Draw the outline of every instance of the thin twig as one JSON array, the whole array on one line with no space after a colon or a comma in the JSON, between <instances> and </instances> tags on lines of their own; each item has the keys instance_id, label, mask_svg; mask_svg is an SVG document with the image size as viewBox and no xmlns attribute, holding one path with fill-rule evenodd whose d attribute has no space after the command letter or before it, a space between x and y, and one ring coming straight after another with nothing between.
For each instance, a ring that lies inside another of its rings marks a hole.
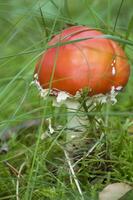
<instances>
[{"instance_id":1,"label":"thin twig","mask_svg":"<svg viewBox=\"0 0 133 200\"><path fill-rule=\"evenodd\" d=\"M18 125L14 127L10 127L6 129L4 129L4 130L1 134L0 139L3 143L4 142L10 139L13 135L17 135L17 132L18 134L21 130L30 128L34 127L38 127L41 123L41 119L36 119L34 120L28 120L24 122L23 123ZM46 126L48 124L46 120L44 122Z\"/></svg>"},{"instance_id":2,"label":"thin twig","mask_svg":"<svg viewBox=\"0 0 133 200\"><path fill-rule=\"evenodd\" d=\"M7 161L4 161L4 164L9 168L10 172L14 174L16 176L18 176L19 172L18 170Z\"/></svg>"},{"instance_id":3,"label":"thin twig","mask_svg":"<svg viewBox=\"0 0 133 200\"><path fill-rule=\"evenodd\" d=\"M20 166L20 168L18 172L16 184L16 200L20 200L19 195L19 182L21 175L22 177L21 173L23 169L24 165L25 167L25 162L21 164L23 165Z\"/></svg>"},{"instance_id":4,"label":"thin twig","mask_svg":"<svg viewBox=\"0 0 133 200\"><path fill-rule=\"evenodd\" d=\"M70 158L69 158L68 154L64 149L64 152L68 165L70 169L70 171L73 177L74 181L79 193L81 196L82 200L84 200L83 194L81 189L77 178L72 165L71 162Z\"/></svg>"}]
</instances>

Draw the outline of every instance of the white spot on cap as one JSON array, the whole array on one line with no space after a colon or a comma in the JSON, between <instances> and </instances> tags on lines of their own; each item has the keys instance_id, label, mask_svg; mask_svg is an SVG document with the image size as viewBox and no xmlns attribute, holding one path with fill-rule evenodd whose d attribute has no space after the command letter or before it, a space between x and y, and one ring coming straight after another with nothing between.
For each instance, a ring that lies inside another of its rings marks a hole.
<instances>
[{"instance_id":1,"label":"white spot on cap","mask_svg":"<svg viewBox=\"0 0 133 200\"><path fill-rule=\"evenodd\" d=\"M116 89L118 91L122 90L123 87L121 86L117 86Z\"/></svg>"},{"instance_id":2,"label":"white spot on cap","mask_svg":"<svg viewBox=\"0 0 133 200\"><path fill-rule=\"evenodd\" d=\"M114 66L112 68L112 75L115 75L116 74L116 70Z\"/></svg>"}]
</instances>

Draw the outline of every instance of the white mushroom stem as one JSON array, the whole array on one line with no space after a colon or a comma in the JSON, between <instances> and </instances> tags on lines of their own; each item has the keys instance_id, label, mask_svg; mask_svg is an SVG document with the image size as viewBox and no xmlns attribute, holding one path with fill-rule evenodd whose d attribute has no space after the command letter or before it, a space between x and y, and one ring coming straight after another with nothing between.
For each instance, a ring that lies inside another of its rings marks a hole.
<instances>
[{"instance_id":1,"label":"white mushroom stem","mask_svg":"<svg viewBox=\"0 0 133 200\"><path fill-rule=\"evenodd\" d=\"M81 108L80 108L81 106L79 102L75 100L76 101L69 99L65 102L65 103L67 107L68 111L67 118L67 130L68 128L67 133L68 131L66 138L67 142L69 142L73 144L73 140L76 140L80 138L82 133L85 132L86 128L85 130L85 122L86 124L85 115L84 117L80 115Z\"/></svg>"},{"instance_id":2,"label":"white mushroom stem","mask_svg":"<svg viewBox=\"0 0 133 200\"><path fill-rule=\"evenodd\" d=\"M73 145L74 145L78 144L82 137L86 129L85 128L86 122L87 124L86 116L81 116L81 113L79 112L83 111L79 102L75 99L67 98L67 96L65 93L66 98L65 100L64 95L59 101L59 97L53 100L53 105L57 107L61 105L59 104L65 104L67 108L67 118L66 131L66 135L67 151L69 151L73 150ZM61 97L61 94L60 95Z\"/></svg>"}]
</instances>

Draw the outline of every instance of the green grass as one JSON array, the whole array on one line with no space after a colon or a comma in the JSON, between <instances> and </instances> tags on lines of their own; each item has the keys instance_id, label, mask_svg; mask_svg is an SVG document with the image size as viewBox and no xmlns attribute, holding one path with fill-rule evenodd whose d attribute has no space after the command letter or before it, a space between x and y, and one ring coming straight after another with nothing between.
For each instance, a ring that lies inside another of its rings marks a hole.
<instances>
[{"instance_id":1,"label":"green grass","mask_svg":"<svg viewBox=\"0 0 133 200\"><path fill-rule=\"evenodd\" d=\"M100 1L82 0L68 0L64 1L60 0L31 1L25 0L20 1L14 0L0 0L0 65L0 135L4 131L12 128L34 119L40 119L41 121L39 125L35 127L23 128L7 142L9 150L6 154L0 154L0 200L5 199L22 199L26 200L43 199L49 200L68 199L89 199L94 200L98 198L98 192L102 190L107 184L117 182L125 182L132 185L133 181L133 167L132 163L133 157L133 130L131 122L133 119L133 99L132 86L133 82L132 73L128 84L124 92L118 95L118 100L117 104L104 106L101 112L97 111L97 116L102 118L104 122L107 126L101 126L99 132L92 132L91 126L87 128L89 133L84 136L85 145L79 145L73 153L74 161L78 164L74 167L74 171L81 189L81 194L69 170L70 166L66 158L65 150L66 142L66 120L68 114L64 105L59 108L54 108L50 99L43 100L39 96L37 89L31 83L36 62L38 58L48 46L47 41L55 34L70 24L83 25L91 26L101 30L110 37L120 42L124 47L130 62L132 70L133 58L132 59L133 48L133 30L132 4L131 0L125 1L117 0L119 1L104 0ZM41 139L43 133L46 133L48 126L45 122L47 118L52 118L52 124L55 128L62 124L62 128L53 134ZM86 156L87 152L96 144L97 144L92 152ZM102 132L104 130L105 136L100 140ZM17 175L20 171L21 176Z\"/></svg>"}]
</instances>

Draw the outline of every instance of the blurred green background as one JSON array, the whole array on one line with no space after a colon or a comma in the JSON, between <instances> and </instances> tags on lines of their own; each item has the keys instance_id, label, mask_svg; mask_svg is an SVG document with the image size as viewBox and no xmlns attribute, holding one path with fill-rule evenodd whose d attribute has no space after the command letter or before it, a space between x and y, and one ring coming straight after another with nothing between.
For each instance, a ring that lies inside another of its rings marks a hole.
<instances>
[{"instance_id":1,"label":"blurred green background","mask_svg":"<svg viewBox=\"0 0 133 200\"><path fill-rule=\"evenodd\" d=\"M132 0L123 1L99 0L0 0L0 135L6 129L31 119L46 118L51 117L55 118L54 123L65 123L66 118L65 108L54 109L51 105L50 99L47 103L40 99L37 89L31 83L33 79L35 64L40 56L47 46L47 41L54 35L64 28L73 25L86 25L101 30L105 33L126 38L128 34L128 40L133 40L133 4ZM91 195L96 197L97 189L101 189L103 185L114 180L121 181L127 181L132 182L132 173L133 169L130 162L133 158L133 145L128 136L124 136L127 142L118 153L118 147L122 145L124 132L128 122L133 120L133 94L132 90L133 80L132 76L133 52L133 46L126 45L125 48L131 67L131 74L129 82L124 92L119 95L117 104L108 108L110 127L110 133L119 134L118 139L113 134L111 146L110 151L114 160L119 160L118 157L127 163L125 168L121 169L122 162L120 166L112 164L114 169L112 176L105 172L104 177L107 175L105 183L102 175L101 182L96 181L90 189L86 185L88 173L84 165L81 171L85 176L79 175L82 181L82 188ZM30 130L27 135L18 140L13 139L9 142L10 152L6 155L0 155L0 174L2 178L0 181L0 199L7 196L5 199L15 199L15 187L14 183L16 179L10 174L8 170L3 164L3 160L8 160L18 168L22 160L26 160L28 166L25 173L25 182L22 186L22 197L24 193L29 175L34 151L34 146L37 136L33 137L33 132L36 136L36 131ZM76 194L72 194L74 189L70 190L68 180L64 183L64 172L58 171L58 173L51 175L54 167L48 171L41 166L41 169L35 177L38 176L39 181L44 181L41 187L42 182L37 182L36 191L33 188L34 197L23 197L23 199L49 199L59 199L58 192L60 196L64 194L61 189L61 184L64 191L68 186L68 192L73 199ZM55 154L51 151L48 159L51 161L56 153L59 159L53 161L53 165L58 166L58 161L60 164L60 170L62 170L63 163L59 161L62 155L61 150L55 147ZM39 146L38 159L44 150L44 148L46 152L52 140L47 144ZM54 184L55 179L58 179L58 185ZM46 189L49 181L52 186ZM127 158L129 151L131 156ZM20 157L18 153L22 154ZM89 198L87 194L86 199Z\"/></svg>"}]
</instances>

